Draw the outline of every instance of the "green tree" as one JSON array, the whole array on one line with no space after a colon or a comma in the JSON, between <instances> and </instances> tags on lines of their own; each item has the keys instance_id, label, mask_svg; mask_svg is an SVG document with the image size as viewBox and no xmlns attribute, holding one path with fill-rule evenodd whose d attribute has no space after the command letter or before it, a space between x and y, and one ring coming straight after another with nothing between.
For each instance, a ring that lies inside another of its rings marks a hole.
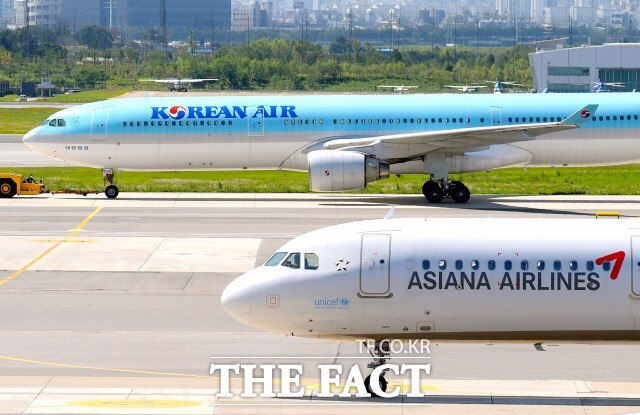
<instances>
[{"instance_id":1,"label":"green tree","mask_svg":"<svg viewBox=\"0 0 640 415\"><path fill-rule=\"evenodd\" d=\"M113 45L114 38L107 29L96 25L92 25L90 26L86 26L81 29L75 35L76 40L80 43L95 50L103 50L110 49Z\"/></svg>"}]
</instances>

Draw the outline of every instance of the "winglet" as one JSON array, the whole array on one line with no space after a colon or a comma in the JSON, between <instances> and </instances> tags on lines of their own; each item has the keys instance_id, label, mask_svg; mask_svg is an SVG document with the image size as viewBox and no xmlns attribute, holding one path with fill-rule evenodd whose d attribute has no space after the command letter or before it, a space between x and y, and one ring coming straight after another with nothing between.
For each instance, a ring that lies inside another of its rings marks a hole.
<instances>
[{"instance_id":1,"label":"winglet","mask_svg":"<svg viewBox=\"0 0 640 415\"><path fill-rule=\"evenodd\" d=\"M589 122L591 118L595 113L599 105L597 104L589 104L571 115L564 120L559 124L564 125L580 125Z\"/></svg>"}]
</instances>

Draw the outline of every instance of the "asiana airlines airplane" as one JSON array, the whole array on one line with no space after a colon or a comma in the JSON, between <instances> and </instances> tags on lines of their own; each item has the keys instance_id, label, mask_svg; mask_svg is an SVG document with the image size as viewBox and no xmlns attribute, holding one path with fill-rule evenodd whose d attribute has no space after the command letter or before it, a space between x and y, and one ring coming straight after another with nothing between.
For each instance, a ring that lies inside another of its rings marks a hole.
<instances>
[{"instance_id":1,"label":"asiana airlines airplane","mask_svg":"<svg viewBox=\"0 0 640 415\"><path fill-rule=\"evenodd\" d=\"M369 220L331 226L296 237L278 249L264 265L247 272L230 283L222 293L221 302L227 313L247 325L282 335L342 340L365 339L376 342L376 357L370 367L383 366L390 352L379 347L387 340L407 339L501 341L522 341L537 344L548 341L640 341L640 223L636 220L526 219L415 219Z\"/></svg>"},{"instance_id":2,"label":"asiana airlines airplane","mask_svg":"<svg viewBox=\"0 0 640 415\"><path fill-rule=\"evenodd\" d=\"M453 94L419 95L275 95L145 98L117 99L82 105L57 112L24 136L24 143L32 149L71 163L101 169L108 184L105 191L107 197L116 198L119 192L114 179L116 170L277 169L309 171L311 191L330 192L358 189L392 174L426 174L429 178L421 188L428 202L437 203L447 197L461 203L469 201L470 191L461 181L449 181L449 174L480 171L512 166L580 166L629 163L640 161L640 95L633 93L606 94L527 94L463 95Z\"/></svg>"}]
</instances>

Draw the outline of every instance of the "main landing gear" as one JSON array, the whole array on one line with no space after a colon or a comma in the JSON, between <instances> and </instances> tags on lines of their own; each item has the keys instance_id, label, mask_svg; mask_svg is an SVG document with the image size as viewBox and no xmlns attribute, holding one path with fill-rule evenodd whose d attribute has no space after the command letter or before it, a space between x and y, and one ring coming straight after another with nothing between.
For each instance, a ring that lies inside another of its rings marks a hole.
<instances>
[{"instance_id":1,"label":"main landing gear","mask_svg":"<svg viewBox=\"0 0 640 415\"><path fill-rule=\"evenodd\" d=\"M437 180L430 179L429 181L425 182L422 188L422 191L426 199L431 203L439 203L447 196L457 203L466 203L470 198L470 190L460 181Z\"/></svg>"},{"instance_id":2,"label":"main landing gear","mask_svg":"<svg viewBox=\"0 0 640 415\"><path fill-rule=\"evenodd\" d=\"M117 197L119 193L119 190L117 186L113 184L114 182L115 171L112 169L102 169L103 179L104 183L108 182L109 184L105 189L105 194L108 198L113 199Z\"/></svg>"},{"instance_id":3,"label":"main landing gear","mask_svg":"<svg viewBox=\"0 0 640 415\"><path fill-rule=\"evenodd\" d=\"M389 358L390 352L389 350L383 350L380 342L375 342L375 353L371 352L373 358L375 359L370 363L366 366L369 368L374 369L381 366L385 364ZM371 385L372 381L371 374L364 379L365 384L365 388L367 392L373 397L381 397L373 391ZM381 391L386 392L388 385L388 381L385 379L386 371L385 369L380 375L378 379L379 385ZM375 381L376 379L372 380Z\"/></svg>"}]
</instances>

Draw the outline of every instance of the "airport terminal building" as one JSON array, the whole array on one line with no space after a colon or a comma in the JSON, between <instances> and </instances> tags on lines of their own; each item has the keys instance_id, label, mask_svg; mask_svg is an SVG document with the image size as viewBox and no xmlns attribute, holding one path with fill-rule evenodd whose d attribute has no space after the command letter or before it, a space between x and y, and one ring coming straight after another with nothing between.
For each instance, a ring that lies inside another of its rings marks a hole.
<instances>
[{"instance_id":1,"label":"airport terminal building","mask_svg":"<svg viewBox=\"0 0 640 415\"><path fill-rule=\"evenodd\" d=\"M598 82L611 83L611 82L622 83L622 87L612 87L607 90L615 92L640 91L640 44L606 44L599 46L587 46L571 48L562 48L554 50L542 50L530 54L529 58L535 89L540 92L544 91L553 92L590 92Z\"/></svg>"}]
</instances>

